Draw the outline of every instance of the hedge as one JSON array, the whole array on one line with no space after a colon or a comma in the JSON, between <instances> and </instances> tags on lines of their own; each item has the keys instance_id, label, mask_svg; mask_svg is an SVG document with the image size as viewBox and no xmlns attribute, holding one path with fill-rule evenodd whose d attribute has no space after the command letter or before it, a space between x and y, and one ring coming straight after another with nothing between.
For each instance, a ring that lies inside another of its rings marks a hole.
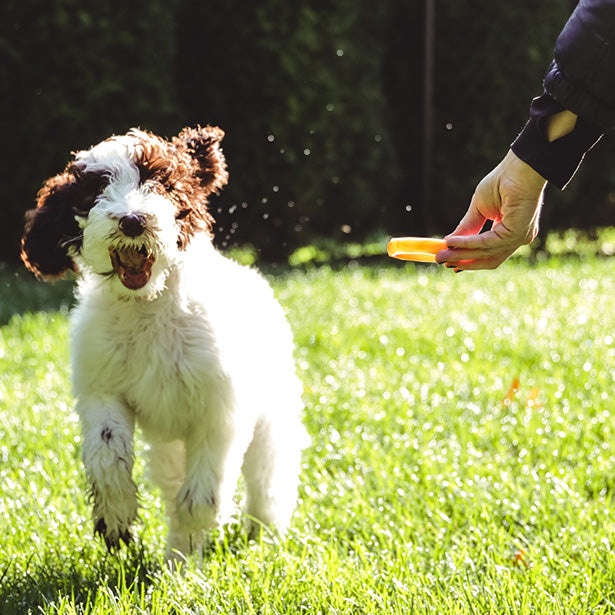
<instances>
[{"instance_id":1,"label":"hedge","mask_svg":"<svg viewBox=\"0 0 615 615\"><path fill-rule=\"evenodd\" d=\"M5 223L0 228L0 259L16 261L24 211L30 207L43 180L62 169L70 153L135 125L170 137L186 125L214 123L226 130L224 143L231 179L223 193L212 200L219 246L250 243L267 259L283 259L297 247L323 239L362 241L374 233L442 234L448 232L464 212L475 184L499 159L525 121L531 97L537 94L556 36L575 3L568 1L497 3L490 0L442 0L436 1L433 129L433 159L423 157L424 1L308 0L298 3L276 0L247 3L236 0L143 0L84 3L73 0L5 0L0 28L0 77L7 86L0 102L0 122L6 148L0 183L4 197ZM589 227L612 223L615 199L615 149L607 139L588 158L582 172L565 192L549 191L542 227ZM429 203L423 189L424 164L430 164L432 181Z\"/></svg>"}]
</instances>

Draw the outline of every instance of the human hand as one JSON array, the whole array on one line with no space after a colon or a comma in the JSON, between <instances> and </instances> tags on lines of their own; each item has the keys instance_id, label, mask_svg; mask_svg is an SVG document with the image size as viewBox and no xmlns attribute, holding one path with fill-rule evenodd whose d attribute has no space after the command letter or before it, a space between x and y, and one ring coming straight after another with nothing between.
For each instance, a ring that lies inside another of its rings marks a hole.
<instances>
[{"instance_id":1,"label":"human hand","mask_svg":"<svg viewBox=\"0 0 615 615\"><path fill-rule=\"evenodd\" d=\"M495 269L510 256L522 245L530 243L537 235L542 196L546 180L509 150L504 160L479 183L472 198L469 209L454 231L446 237L447 249L440 251L436 256L436 261L458 271L462 270ZM492 221L492 227L483 233L479 233L488 219Z\"/></svg>"}]
</instances>

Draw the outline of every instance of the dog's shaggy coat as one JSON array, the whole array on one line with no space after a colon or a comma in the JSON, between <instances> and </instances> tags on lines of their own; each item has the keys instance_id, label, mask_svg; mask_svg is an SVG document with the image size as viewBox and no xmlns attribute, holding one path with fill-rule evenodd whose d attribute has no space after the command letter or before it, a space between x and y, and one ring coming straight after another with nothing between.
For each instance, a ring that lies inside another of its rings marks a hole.
<instances>
[{"instance_id":1,"label":"dog's shaggy coat","mask_svg":"<svg viewBox=\"0 0 615 615\"><path fill-rule=\"evenodd\" d=\"M137 488L132 478L134 429L137 422L150 446L149 468L165 499L169 519L168 556L198 551L205 530L227 520L232 511L237 479L243 470L247 493L246 511L253 528L262 523L283 531L288 525L296 499L301 450L307 440L300 421L301 387L294 370L292 333L268 283L259 274L222 256L213 247L207 197L227 183L227 173L220 145L223 131L210 127L185 129L170 142L138 129L109 139L85 151L78 152L62 174L48 180L40 191L36 208L28 213L21 255L28 268L44 279L58 278L70 269L79 273L78 302L72 316L72 351L73 383L82 430L82 457L90 487L95 532L101 534L110 550L127 541L137 514Z\"/></svg>"}]
</instances>

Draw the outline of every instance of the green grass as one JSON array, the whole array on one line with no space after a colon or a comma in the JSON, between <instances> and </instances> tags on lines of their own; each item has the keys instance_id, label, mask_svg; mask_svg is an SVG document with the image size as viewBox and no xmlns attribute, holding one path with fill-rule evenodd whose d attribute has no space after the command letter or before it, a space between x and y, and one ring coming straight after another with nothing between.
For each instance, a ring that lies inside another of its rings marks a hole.
<instances>
[{"instance_id":1,"label":"green grass","mask_svg":"<svg viewBox=\"0 0 615 615\"><path fill-rule=\"evenodd\" d=\"M81 465L78 423L71 411L66 288L43 299L31 282L10 278L11 292L2 294L5 323L0 332L0 614L36 614L230 613L289 614L433 613L438 614L615 614L615 425L613 420L615 368L615 271L613 260L588 256L581 259L507 263L494 272L454 274L434 266L362 265L294 271L271 278L296 333L298 369L305 384L305 419L313 444L305 453L299 504L289 537L248 544L237 529L214 542L201 568L190 561L180 574L166 571L160 558L164 548L164 515L157 494L144 480L142 463L137 465L143 503L137 543L132 549L110 557L92 536Z\"/></svg>"}]
</instances>

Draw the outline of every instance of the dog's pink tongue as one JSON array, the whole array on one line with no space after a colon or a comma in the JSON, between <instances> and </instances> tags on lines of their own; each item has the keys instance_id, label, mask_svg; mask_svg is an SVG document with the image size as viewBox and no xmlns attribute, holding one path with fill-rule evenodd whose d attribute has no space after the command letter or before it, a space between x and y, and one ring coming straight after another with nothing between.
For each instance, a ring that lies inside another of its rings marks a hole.
<instances>
[{"instance_id":1,"label":"dog's pink tongue","mask_svg":"<svg viewBox=\"0 0 615 615\"><path fill-rule=\"evenodd\" d=\"M141 271L137 271L135 272L122 269L120 275L120 279L123 285L132 290L136 290L143 287L148 281L150 276L149 272Z\"/></svg>"},{"instance_id":2,"label":"dog's pink tongue","mask_svg":"<svg viewBox=\"0 0 615 615\"><path fill-rule=\"evenodd\" d=\"M112 264L122 284L127 288L131 290L136 290L141 288L146 285L151 276L151 270L155 259L153 255L145 253L133 248L128 248L121 250L110 250L110 255Z\"/></svg>"}]
</instances>

